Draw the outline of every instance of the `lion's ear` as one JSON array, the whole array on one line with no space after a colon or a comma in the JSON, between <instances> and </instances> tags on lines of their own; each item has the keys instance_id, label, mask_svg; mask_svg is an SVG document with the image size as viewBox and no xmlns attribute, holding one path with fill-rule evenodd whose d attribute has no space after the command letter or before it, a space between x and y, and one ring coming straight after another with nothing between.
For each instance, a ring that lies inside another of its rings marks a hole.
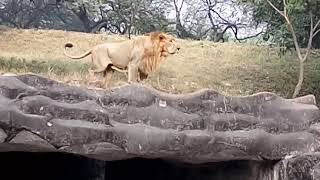
<instances>
[{"instance_id":1,"label":"lion's ear","mask_svg":"<svg viewBox=\"0 0 320 180\"><path fill-rule=\"evenodd\" d=\"M164 34L159 34L159 36L158 36L160 41L165 39L166 38Z\"/></svg>"}]
</instances>

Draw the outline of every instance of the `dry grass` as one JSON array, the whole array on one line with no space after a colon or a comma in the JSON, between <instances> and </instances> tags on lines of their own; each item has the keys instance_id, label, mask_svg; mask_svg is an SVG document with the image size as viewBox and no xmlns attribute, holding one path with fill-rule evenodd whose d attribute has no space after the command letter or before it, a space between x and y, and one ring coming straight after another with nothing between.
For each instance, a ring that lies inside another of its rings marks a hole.
<instances>
[{"instance_id":1,"label":"dry grass","mask_svg":"<svg viewBox=\"0 0 320 180\"><path fill-rule=\"evenodd\" d=\"M297 73L295 56L289 53L282 57L278 56L277 50L248 44L230 43L216 43L205 41L192 41L179 39L182 49L178 55L170 57L161 63L161 67L144 82L159 89L176 93L189 92L204 88L214 89L224 94L231 95L246 95L262 91L269 91L274 92L282 96L288 97L292 94L296 81L297 77L295 73ZM126 37L114 35L98 34L92 34L51 30L35 30L11 29L0 26L0 72L7 72L22 73L29 72L38 73L49 77L55 79L67 82L78 82L82 85L90 85L90 83L103 80L101 76L91 77L87 74L89 56L82 60L71 60L63 55L62 51L64 43L70 41L75 44L75 50L71 51L72 54L78 54L82 53L94 45L108 41L116 41L126 39ZM314 55L307 63L307 70L306 81L301 94L307 94L311 93L318 95L317 89L320 84L320 60L319 56ZM122 82L126 82L126 77L120 73L116 73L112 83L115 85Z\"/></svg>"}]
</instances>

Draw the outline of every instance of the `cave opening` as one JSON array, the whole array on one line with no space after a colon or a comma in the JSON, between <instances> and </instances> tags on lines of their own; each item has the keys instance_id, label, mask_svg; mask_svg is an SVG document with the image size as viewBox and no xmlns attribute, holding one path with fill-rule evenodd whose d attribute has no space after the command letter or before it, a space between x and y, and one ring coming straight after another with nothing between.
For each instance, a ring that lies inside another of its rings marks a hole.
<instances>
[{"instance_id":1,"label":"cave opening","mask_svg":"<svg viewBox=\"0 0 320 180\"><path fill-rule=\"evenodd\" d=\"M245 160L221 162L215 162L203 164L191 164L159 159L153 159L135 158L126 160L112 161L107 162L95 160L76 155L63 153L41 153L19 152L1 152L0 157L1 161L0 165L1 179L8 179L12 180L19 179L28 180L78 180L126 180L130 179L149 180L210 180L259 180L268 179L273 172L273 168L276 161L245 161Z\"/></svg>"},{"instance_id":2,"label":"cave opening","mask_svg":"<svg viewBox=\"0 0 320 180\"><path fill-rule=\"evenodd\" d=\"M151 159L135 158L133 159L109 162L106 163L105 172L106 179L111 180L125 180L133 178L133 179L146 180L152 179L153 180L224 180L270 180L273 173L273 167L279 161L248 161L244 160L220 162L214 162L202 164L192 164L156 159Z\"/></svg>"}]
</instances>

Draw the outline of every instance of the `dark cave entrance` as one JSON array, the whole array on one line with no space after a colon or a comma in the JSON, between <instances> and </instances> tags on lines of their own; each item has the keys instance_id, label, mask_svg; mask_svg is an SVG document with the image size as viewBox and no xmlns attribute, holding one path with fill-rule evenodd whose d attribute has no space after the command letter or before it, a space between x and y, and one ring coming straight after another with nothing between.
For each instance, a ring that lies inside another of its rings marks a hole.
<instances>
[{"instance_id":1,"label":"dark cave entrance","mask_svg":"<svg viewBox=\"0 0 320 180\"><path fill-rule=\"evenodd\" d=\"M250 161L234 161L210 163L198 165L187 164L157 159L147 159L137 158L126 160L108 162L98 161L75 155L60 153L37 153L15 152L0 153L1 164L0 162L0 179L39 180L126 180L130 179L149 180L210 180L258 180L271 173L275 162L271 161L258 162Z\"/></svg>"},{"instance_id":2,"label":"dark cave entrance","mask_svg":"<svg viewBox=\"0 0 320 180\"><path fill-rule=\"evenodd\" d=\"M126 180L130 179L149 180L261 180L268 179L272 173L276 161L266 161L262 162L248 161L234 161L220 162L201 164L188 164L162 160L160 159L148 160L150 159L135 158L137 159L133 159L120 161L108 162L106 165L106 179L111 180Z\"/></svg>"}]
</instances>

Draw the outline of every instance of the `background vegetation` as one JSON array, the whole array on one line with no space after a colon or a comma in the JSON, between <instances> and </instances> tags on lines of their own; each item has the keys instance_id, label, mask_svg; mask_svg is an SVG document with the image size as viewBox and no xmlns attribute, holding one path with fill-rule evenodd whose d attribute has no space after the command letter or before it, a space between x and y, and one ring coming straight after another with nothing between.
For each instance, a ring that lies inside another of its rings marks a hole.
<instances>
[{"instance_id":1,"label":"background vegetation","mask_svg":"<svg viewBox=\"0 0 320 180\"><path fill-rule=\"evenodd\" d=\"M2 73L6 72L23 73L28 72L39 73L62 81L89 86L99 86L102 76L90 77L87 72L89 59L81 60L71 60L65 57L62 52L62 47L65 42L71 41L76 44L75 50L70 52L76 54L81 53L94 45L108 41L116 41L130 38L135 35L157 30L169 32L176 35L182 45L182 51L161 64L161 67L144 82L162 90L175 93L194 91L203 88L211 88L228 95L246 95L262 91L274 92L285 97L291 97L298 79L299 63L295 50L291 33L284 18L265 1L255 0L111 0L0 0L0 23L4 26L0 26L0 68ZM316 23L319 19L320 0L287 0L286 6L303 53L306 52L310 31L310 17ZM306 62L305 73L305 80L299 95L314 94L320 101L320 54L317 49L320 45L320 37L318 33L313 39L310 57ZM123 74L117 73L113 80L115 86L127 79ZM283 0L271 0L278 9L283 9Z\"/></svg>"}]
</instances>

